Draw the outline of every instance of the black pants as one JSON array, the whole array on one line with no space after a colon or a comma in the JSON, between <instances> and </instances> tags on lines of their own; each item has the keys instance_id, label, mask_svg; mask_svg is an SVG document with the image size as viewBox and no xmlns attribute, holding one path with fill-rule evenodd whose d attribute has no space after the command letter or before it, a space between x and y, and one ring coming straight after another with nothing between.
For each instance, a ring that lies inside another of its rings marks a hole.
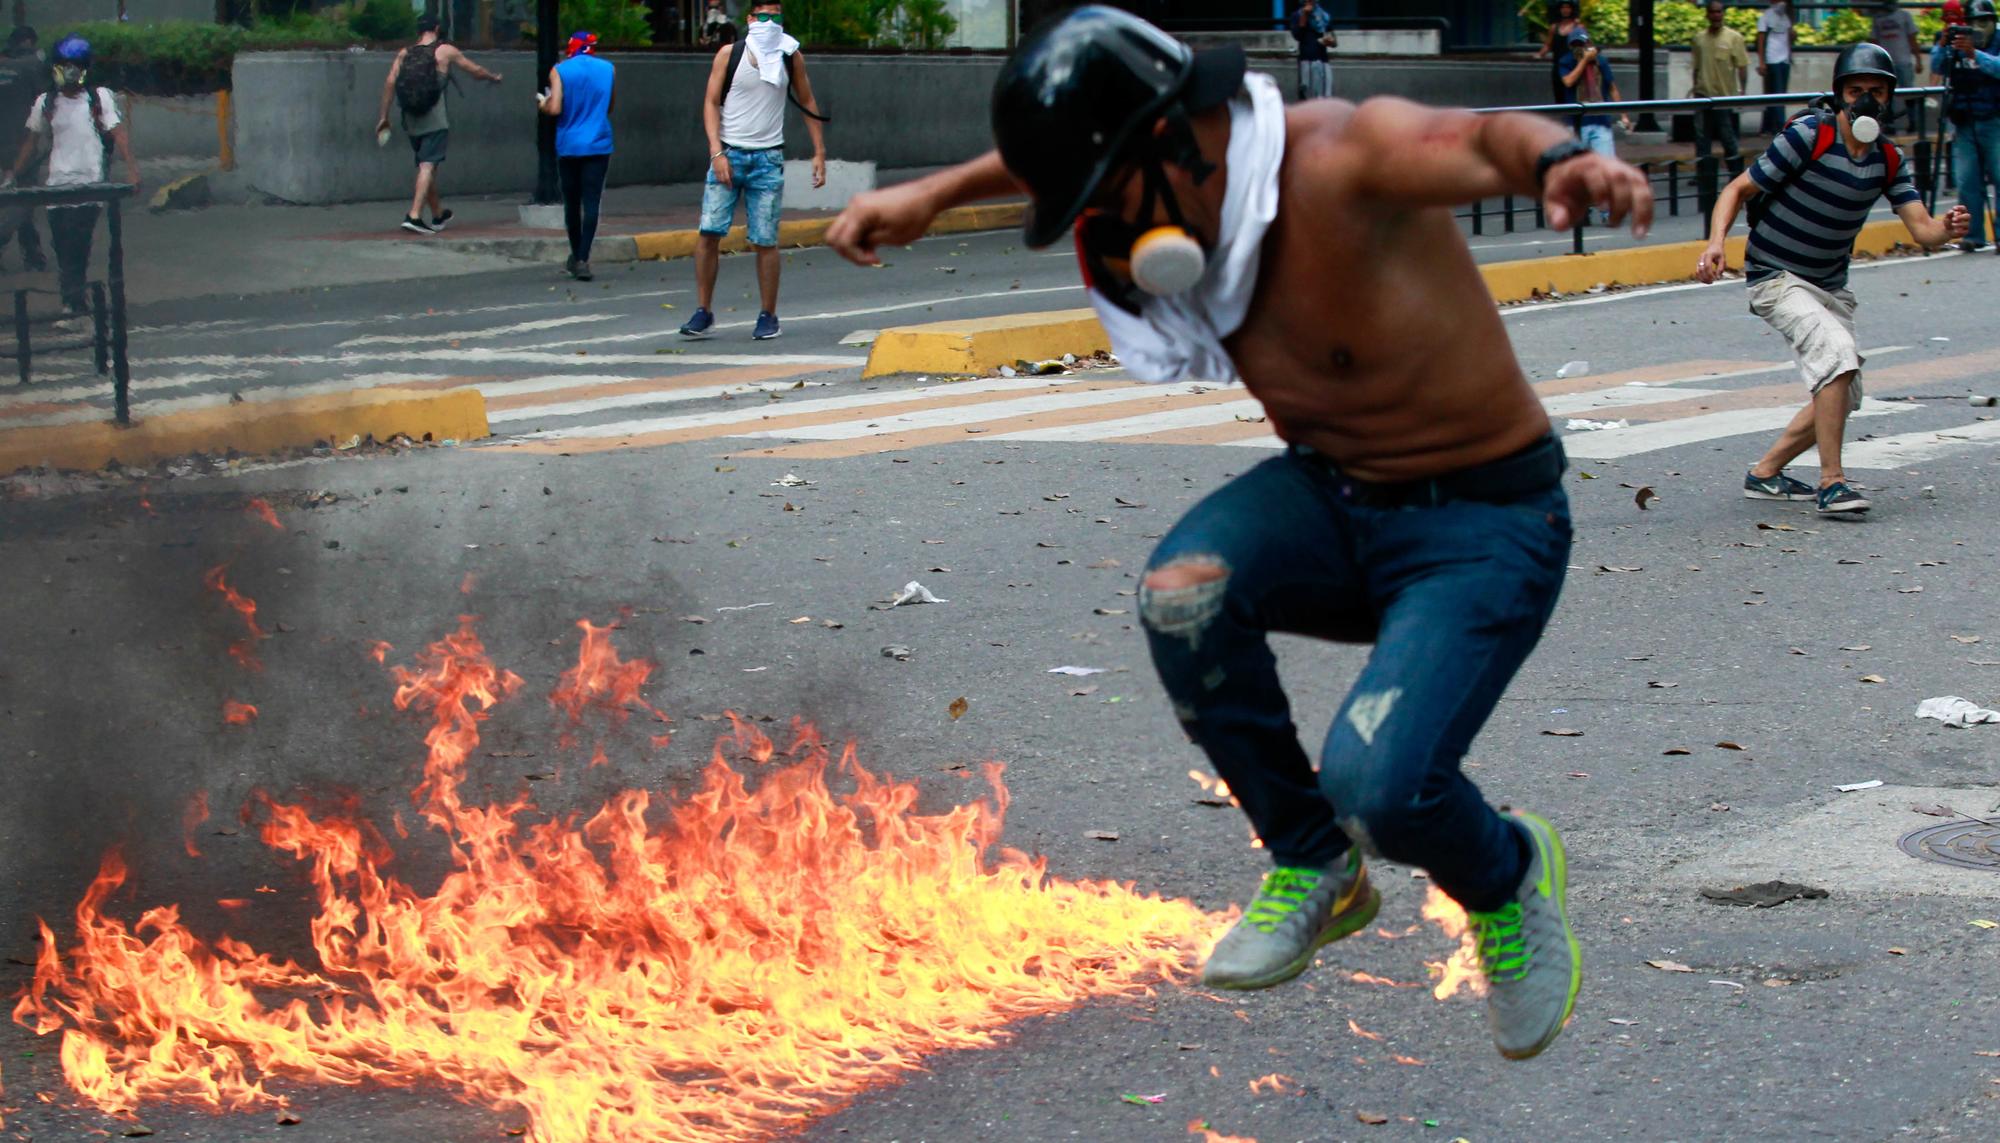
<instances>
[{"instance_id":1,"label":"black pants","mask_svg":"<svg viewBox=\"0 0 2000 1143\"><path fill-rule=\"evenodd\" d=\"M59 289L64 308L79 310L86 308L85 290L94 231L101 209L97 204L69 207L51 207L46 210L51 238L58 267Z\"/></svg>"},{"instance_id":2,"label":"black pants","mask_svg":"<svg viewBox=\"0 0 2000 1143\"><path fill-rule=\"evenodd\" d=\"M559 156L559 173L564 202L565 222L572 258L580 262L588 262L598 223L600 203L608 172L610 155Z\"/></svg>"},{"instance_id":3,"label":"black pants","mask_svg":"<svg viewBox=\"0 0 2000 1143\"><path fill-rule=\"evenodd\" d=\"M17 241L21 251L24 268L36 269L45 263L39 231L34 222L34 211L28 210L23 213L17 228L7 233L0 233L0 251L4 251L5 247L10 240Z\"/></svg>"}]
</instances>

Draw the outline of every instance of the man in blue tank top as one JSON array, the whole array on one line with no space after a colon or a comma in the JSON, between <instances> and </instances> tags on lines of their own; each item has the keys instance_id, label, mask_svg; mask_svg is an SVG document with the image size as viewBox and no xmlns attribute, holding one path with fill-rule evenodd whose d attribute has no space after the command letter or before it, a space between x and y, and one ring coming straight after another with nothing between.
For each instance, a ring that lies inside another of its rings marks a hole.
<instances>
[{"instance_id":1,"label":"man in blue tank top","mask_svg":"<svg viewBox=\"0 0 2000 1143\"><path fill-rule=\"evenodd\" d=\"M615 104L614 66L596 56L597 36L581 29L569 39L566 59L550 70L547 89L537 98L542 113L557 118L556 147L570 253L565 269L578 280L591 281L590 253L598 223L599 207L613 147L609 115Z\"/></svg>"}]
</instances>

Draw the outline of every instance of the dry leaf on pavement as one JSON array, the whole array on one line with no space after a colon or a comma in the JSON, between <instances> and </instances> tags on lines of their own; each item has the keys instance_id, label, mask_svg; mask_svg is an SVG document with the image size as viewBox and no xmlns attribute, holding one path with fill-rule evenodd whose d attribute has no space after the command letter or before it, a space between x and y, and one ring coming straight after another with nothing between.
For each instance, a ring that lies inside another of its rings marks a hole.
<instances>
[{"instance_id":1,"label":"dry leaf on pavement","mask_svg":"<svg viewBox=\"0 0 2000 1143\"><path fill-rule=\"evenodd\" d=\"M1646 961L1648 965L1662 971L1684 973L1691 973L1695 971L1689 966L1672 960L1657 959Z\"/></svg>"},{"instance_id":2,"label":"dry leaf on pavement","mask_svg":"<svg viewBox=\"0 0 2000 1143\"><path fill-rule=\"evenodd\" d=\"M948 708L948 712L953 721L961 718L969 708L969 704L966 698L962 696L952 701Z\"/></svg>"}]
</instances>

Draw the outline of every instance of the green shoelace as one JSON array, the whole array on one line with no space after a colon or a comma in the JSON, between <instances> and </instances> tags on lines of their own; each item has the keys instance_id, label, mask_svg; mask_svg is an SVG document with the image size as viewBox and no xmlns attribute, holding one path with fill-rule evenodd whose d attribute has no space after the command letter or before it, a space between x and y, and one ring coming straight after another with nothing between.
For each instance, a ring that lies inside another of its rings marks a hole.
<instances>
[{"instance_id":1,"label":"green shoelace","mask_svg":"<svg viewBox=\"0 0 2000 1143\"><path fill-rule=\"evenodd\" d=\"M1276 867L1265 879L1257 897L1246 912L1245 922L1268 935L1292 915L1297 912L1325 874L1318 871L1288 867Z\"/></svg>"},{"instance_id":2,"label":"green shoelace","mask_svg":"<svg viewBox=\"0 0 2000 1143\"><path fill-rule=\"evenodd\" d=\"M1518 901L1510 901L1500 909L1492 912L1470 912L1469 919L1477 936L1482 967L1489 981L1502 978L1517 982L1528 974L1531 958L1524 942L1521 929L1522 908Z\"/></svg>"}]
</instances>

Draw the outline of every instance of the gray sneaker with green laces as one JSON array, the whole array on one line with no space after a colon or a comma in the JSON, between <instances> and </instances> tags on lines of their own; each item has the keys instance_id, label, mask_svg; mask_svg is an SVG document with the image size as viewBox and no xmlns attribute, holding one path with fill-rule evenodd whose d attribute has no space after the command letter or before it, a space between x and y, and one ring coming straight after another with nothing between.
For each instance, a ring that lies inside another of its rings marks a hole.
<instances>
[{"instance_id":1,"label":"gray sneaker with green laces","mask_svg":"<svg viewBox=\"0 0 2000 1143\"><path fill-rule=\"evenodd\" d=\"M1217 944L1203 969L1203 983L1218 989L1247 990L1266 988L1292 978L1304 970L1319 947L1359 930L1375 917L1381 898L1369 881L1358 851L1351 851L1342 869L1320 869L1280 866L1271 870L1241 921Z\"/></svg>"},{"instance_id":2,"label":"gray sneaker with green laces","mask_svg":"<svg viewBox=\"0 0 2000 1143\"><path fill-rule=\"evenodd\" d=\"M1515 898L1496 911L1468 913L1488 986L1488 1018L1498 1050L1509 1059L1527 1059L1540 1053L1556 1039L1571 1015L1581 982L1580 953L1566 914L1566 855L1556 830L1541 817L1525 813L1508 814L1529 838L1532 856Z\"/></svg>"}]
</instances>

